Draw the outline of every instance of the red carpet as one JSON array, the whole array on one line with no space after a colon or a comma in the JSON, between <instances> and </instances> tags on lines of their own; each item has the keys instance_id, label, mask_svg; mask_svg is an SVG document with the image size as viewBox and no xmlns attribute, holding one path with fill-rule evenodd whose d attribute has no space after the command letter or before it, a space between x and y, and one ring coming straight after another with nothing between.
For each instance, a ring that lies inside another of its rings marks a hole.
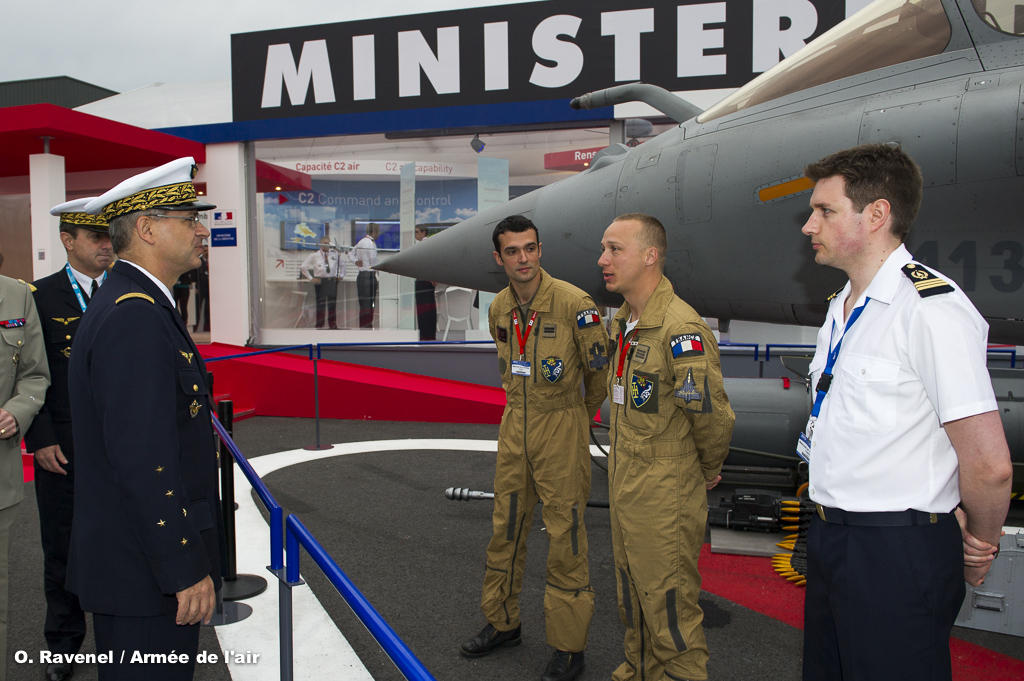
<instances>
[{"instance_id":1,"label":"red carpet","mask_svg":"<svg viewBox=\"0 0 1024 681\"><path fill-rule=\"evenodd\" d=\"M703 590L800 629L803 627L804 588L790 585L772 570L770 558L711 553L709 545L704 545L699 562ZM960 639L952 638L950 644L954 681L1019 681L1024 678L1024 662Z\"/></svg>"},{"instance_id":2,"label":"red carpet","mask_svg":"<svg viewBox=\"0 0 1024 681\"><path fill-rule=\"evenodd\" d=\"M320 416L324 418L463 423L498 423L505 404L504 391L499 388L335 361L321 360L318 364ZM207 368L214 375L214 397L231 396L235 413L252 411L252 415L298 417L314 416L313 364L307 357L284 353L276 353L209 363ZM215 343L197 346L205 359L248 352L252 349Z\"/></svg>"}]
</instances>

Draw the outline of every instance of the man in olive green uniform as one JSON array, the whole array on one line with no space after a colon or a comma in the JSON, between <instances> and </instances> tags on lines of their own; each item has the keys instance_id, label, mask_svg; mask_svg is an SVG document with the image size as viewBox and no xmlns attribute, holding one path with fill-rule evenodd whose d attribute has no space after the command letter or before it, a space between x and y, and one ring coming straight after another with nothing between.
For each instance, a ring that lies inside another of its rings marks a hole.
<instances>
[{"instance_id":1,"label":"man in olive green uniform","mask_svg":"<svg viewBox=\"0 0 1024 681\"><path fill-rule=\"evenodd\" d=\"M6 678L7 656L8 584L8 558L11 527L15 518L17 505L23 499L24 487L20 442L43 403L50 379L41 326L29 284L0 275L0 681Z\"/></svg>"},{"instance_id":2,"label":"man in olive green uniform","mask_svg":"<svg viewBox=\"0 0 1024 681\"><path fill-rule=\"evenodd\" d=\"M550 276L540 268L541 246L536 226L524 216L512 216L500 221L493 232L495 262L504 267L511 285L497 295L489 310L489 329L495 341L507 402L500 427L494 489L493 534L488 546L481 606L489 624L475 637L462 644L461 653L469 658L484 655L501 646L520 643L519 601L528 535L535 505L540 501L549 541L544 605L547 641L555 650L542 678L546 681L569 681L583 670L583 655L594 604L587 559L588 544L583 516L590 489L589 422L605 399L608 339L594 301L579 288Z\"/></svg>"},{"instance_id":3,"label":"man in olive green uniform","mask_svg":"<svg viewBox=\"0 0 1024 681\"><path fill-rule=\"evenodd\" d=\"M692 308L678 297L663 272L666 243L664 228L656 218L642 214L624 214L605 230L599 262L607 290L623 295L625 302L611 325L616 347L611 359L611 451L609 459L610 513L620 612L625 632L625 661L613 674L614 681L706 680L707 649L699 604L700 580L697 563L705 533L707 513L706 491L717 484L731 437L734 416L724 390L716 341L709 328Z\"/></svg>"}]
</instances>

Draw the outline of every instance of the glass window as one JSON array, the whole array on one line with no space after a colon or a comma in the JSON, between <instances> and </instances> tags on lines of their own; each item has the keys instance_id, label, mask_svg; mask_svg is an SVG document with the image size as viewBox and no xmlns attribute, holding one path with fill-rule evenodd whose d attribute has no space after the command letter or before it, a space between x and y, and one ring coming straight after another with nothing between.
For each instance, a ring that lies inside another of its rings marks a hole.
<instances>
[{"instance_id":1,"label":"glass window","mask_svg":"<svg viewBox=\"0 0 1024 681\"><path fill-rule=\"evenodd\" d=\"M951 29L940 0L881 0L870 5L816 39L794 55L753 80L699 116L697 121L704 122L807 88L872 70L940 53L949 42Z\"/></svg>"},{"instance_id":2,"label":"glass window","mask_svg":"<svg viewBox=\"0 0 1024 681\"><path fill-rule=\"evenodd\" d=\"M309 343L309 332L317 327L345 330L374 329L372 339L357 333L313 340L417 340L418 308L427 297L422 282L384 272L360 276L360 243L372 229L378 263L403 249L415 248L417 233L426 238L478 212L478 159L485 157L508 160L508 194L510 199L584 169L588 154L608 145L607 126L579 129L479 134L484 147L478 153L473 134L415 138L412 133L377 134L255 142L258 183L257 210L259 305L257 312L260 344ZM493 294L449 287L445 282L433 282L438 341L449 327L449 339L487 340L486 309ZM416 163L414 220L403 222L401 166ZM372 277L376 287L366 286Z\"/></svg>"},{"instance_id":3,"label":"glass window","mask_svg":"<svg viewBox=\"0 0 1024 681\"><path fill-rule=\"evenodd\" d=\"M1019 36L1024 35L1024 2L1009 0L972 0L975 10L987 24L1004 33Z\"/></svg>"}]
</instances>

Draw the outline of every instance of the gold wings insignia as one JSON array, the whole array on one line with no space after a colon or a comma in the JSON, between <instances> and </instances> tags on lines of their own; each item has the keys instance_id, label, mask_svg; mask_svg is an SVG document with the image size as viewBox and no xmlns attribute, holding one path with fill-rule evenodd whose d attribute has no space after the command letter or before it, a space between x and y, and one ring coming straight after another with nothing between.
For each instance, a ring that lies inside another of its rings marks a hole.
<instances>
[{"instance_id":1,"label":"gold wings insignia","mask_svg":"<svg viewBox=\"0 0 1024 681\"><path fill-rule=\"evenodd\" d=\"M79 315L74 317L52 317L53 320L66 326L70 324L73 321L77 320L81 318Z\"/></svg>"},{"instance_id":2,"label":"gold wings insignia","mask_svg":"<svg viewBox=\"0 0 1024 681\"><path fill-rule=\"evenodd\" d=\"M191 364L192 359L194 355L194 353L190 353L183 351L179 350L179 353L183 356L181 357L185 358L188 364Z\"/></svg>"}]
</instances>

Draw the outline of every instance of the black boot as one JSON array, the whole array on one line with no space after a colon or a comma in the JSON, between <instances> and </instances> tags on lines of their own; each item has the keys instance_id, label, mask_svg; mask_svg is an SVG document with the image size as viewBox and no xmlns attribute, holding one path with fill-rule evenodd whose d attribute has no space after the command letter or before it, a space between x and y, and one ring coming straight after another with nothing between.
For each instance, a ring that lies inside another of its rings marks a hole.
<instances>
[{"instance_id":1,"label":"black boot","mask_svg":"<svg viewBox=\"0 0 1024 681\"><path fill-rule=\"evenodd\" d=\"M498 631L491 624L487 624L476 636L462 643L460 649L461 656L472 658L479 657L489 654L493 650L501 646L515 646L521 644L521 625L512 630L504 631Z\"/></svg>"},{"instance_id":2,"label":"black boot","mask_svg":"<svg viewBox=\"0 0 1024 681\"><path fill-rule=\"evenodd\" d=\"M549 662L540 681L571 681L579 676L584 668L584 652L571 652L556 650Z\"/></svg>"}]
</instances>

